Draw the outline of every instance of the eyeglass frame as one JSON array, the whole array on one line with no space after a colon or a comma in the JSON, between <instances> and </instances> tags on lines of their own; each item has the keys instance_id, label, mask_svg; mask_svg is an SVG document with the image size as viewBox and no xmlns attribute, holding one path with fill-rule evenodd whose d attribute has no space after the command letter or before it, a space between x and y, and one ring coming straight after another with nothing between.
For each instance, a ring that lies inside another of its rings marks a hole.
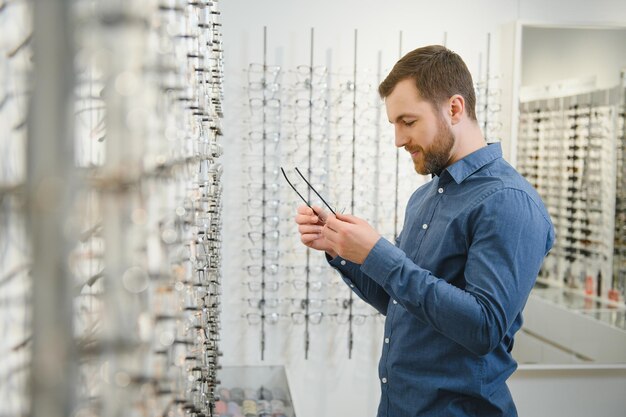
<instances>
[{"instance_id":1,"label":"eyeglass frame","mask_svg":"<svg viewBox=\"0 0 626 417\"><path fill-rule=\"evenodd\" d=\"M304 176L297 167L294 168L299 175L305 182L310 189L319 197L326 207L330 210L333 215L336 215L336 212L330 206L326 201L317 191ZM311 205L300 193L291 182L287 176L283 168L280 167L282 173L285 179L289 185L305 203L317 216L318 214L316 211Z\"/></svg>"}]
</instances>

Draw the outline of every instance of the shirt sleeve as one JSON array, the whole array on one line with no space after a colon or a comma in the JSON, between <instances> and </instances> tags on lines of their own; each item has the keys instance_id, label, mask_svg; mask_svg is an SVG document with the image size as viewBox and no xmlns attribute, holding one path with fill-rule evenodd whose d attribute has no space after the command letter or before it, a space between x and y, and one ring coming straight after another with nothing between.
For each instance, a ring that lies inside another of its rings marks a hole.
<instances>
[{"instance_id":1,"label":"shirt sleeve","mask_svg":"<svg viewBox=\"0 0 626 417\"><path fill-rule=\"evenodd\" d=\"M465 228L469 245L464 274L466 288L459 288L415 264L404 252L381 237L360 268L365 275L371 277L392 297L408 311L446 336L478 355L483 355L493 350L501 341L525 304L547 251L551 248L554 238L554 232L550 222L536 204L525 192L512 189L503 189L489 196L473 208L467 218Z\"/></svg>"},{"instance_id":2,"label":"shirt sleeve","mask_svg":"<svg viewBox=\"0 0 626 417\"><path fill-rule=\"evenodd\" d=\"M369 304L382 314L386 315L389 300L389 296L379 284L361 270L361 265L353 263L338 256L332 259L326 254L329 264L335 268L340 274L345 283L349 286L356 295Z\"/></svg>"}]
</instances>

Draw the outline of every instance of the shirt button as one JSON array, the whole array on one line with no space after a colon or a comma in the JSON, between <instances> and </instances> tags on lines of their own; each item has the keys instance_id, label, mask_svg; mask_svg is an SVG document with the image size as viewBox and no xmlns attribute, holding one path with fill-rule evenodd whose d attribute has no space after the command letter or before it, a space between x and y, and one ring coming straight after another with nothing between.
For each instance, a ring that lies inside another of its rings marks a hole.
<instances>
[{"instance_id":1,"label":"shirt button","mask_svg":"<svg viewBox=\"0 0 626 417\"><path fill-rule=\"evenodd\" d=\"M391 302L393 302L393 304L397 304L397 301L395 299Z\"/></svg>"},{"instance_id":2,"label":"shirt button","mask_svg":"<svg viewBox=\"0 0 626 417\"><path fill-rule=\"evenodd\" d=\"M438 190L438 194L439 192L440 194L444 192L444 189L443 188L439 188Z\"/></svg>"},{"instance_id":3,"label":"shirt button","mask_svg":"<svg viewBox=\"0 0 626 417\"><path fill-rule=\"evenodd\" d=\"M387 382L387 378L385 378L383 377L381 381L382 381L383 384L386 384Z\"/></svg>"},{"instance_id":4,"label":"shirt button","mask_svg":"<svg viewBox=\"0 0 626 417\"><path fill-rule=\"evenodd\" d=\"M389 338L385 338L384 341L386 344L389 344Z\"/></svg>"},{"instance_id":5,"label":"shirt button","mask_svg":"<svg viewBox=\"0 0 626 417\"><path fill-rule=\"evenodd\" d=\"M350 284L350 288L354 288L356 286L354 284Z\"/></svg>"},{"instance_id":6,"label":"shirt button","mask_svg":"<svg viewBox=\"0 0 626 417\"><path fill-rule=\"evenodd\" d=\"M341 260L340 263L343 267L344 266L346 265L346 261L345 260Z\"/></svg>"},{"instance_id":7,"label":"shirt button","mask_svg":"<svg viewBox=\"0 0 626 417\"><path fill-rule=\"evenodd\" d=\"M428 224L423 224L422 227L425 231L428 227Z\"/></svg>"}]
</instances>

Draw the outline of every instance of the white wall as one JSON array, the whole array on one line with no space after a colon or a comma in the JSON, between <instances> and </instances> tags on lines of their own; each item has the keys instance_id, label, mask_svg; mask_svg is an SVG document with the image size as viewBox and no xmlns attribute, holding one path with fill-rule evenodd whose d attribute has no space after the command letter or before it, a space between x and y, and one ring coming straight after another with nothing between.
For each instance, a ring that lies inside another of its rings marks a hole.
<instances>
[{"instance_id":1,"label":"white wall","mask_svg":"<svg viewBox=\"0 0 626 417\"><path fill-rule=\"evenodd\" d=\"M244 101L242 70L248 62L262 60L262 26L268 26L268 63L291 67L309 62L309 29L316 27L315 55L317 60L334 68L351 67L353 56L353 30L359 29L359 67L375 68L378 51L382 51L383 66L389 68L398 57L398 31L403 30L404 52L429 43L441 43L447 31L447 45L463 57L476 78L483 74L487 32L492 32L492 74L498 74L501 67L510 68L510 62L501 63L499 53L514 48L509 37L504 45L499 35L502 25L518 20L564 23L580 22L595 23L626 21L626 2L620 0L595 2L558 0L548 2L537 0L503 1L493 0L433 2L429 3L401 0L386 2L367 0L330 1L276 0L257 1L229 0L221 3L226 67L224 210L224 276L222 348L224 352L223 363L229 365L283 364L287 366L292 390L299 417L330 416L362 417L375 415L379 396L379 386L376 369L381 343L382 325L375 323L356 330L355 350L352 359L347 360L346 329L340 326L312 328L312 343L309 360L304 360L302 346L303 328L284 324L268 329L268 349L265 361L259 359L259 330L241 322L241 298L247 294L242 289L242 258L238 237L245 231L241 221L246 213L241 195L241 119L245 117L240 105ZM518 384L514 391L520 410L527 410L532 396L525 395L532 384ZM551 415L564 415L568 404L563 400L562 409L550 409ZM621 403L610 404L610 398L601 407L619 407ZM536 395L548 395L546 389Z\"/></svg>"},{"instance_id":2,"label":"white wall","mask_svg":"<svg viewBox=\"0 0 626 417\"><path fill-rule=\"evenodd\" d=\"M601 88L610 88L619 84L620 69L626 70L626 29L597 29L527 27L523 29L522 50L522 86L530 86L543 85L567 79L574 79L596 77L596 87Z\"/></svg>"}]
</instances>

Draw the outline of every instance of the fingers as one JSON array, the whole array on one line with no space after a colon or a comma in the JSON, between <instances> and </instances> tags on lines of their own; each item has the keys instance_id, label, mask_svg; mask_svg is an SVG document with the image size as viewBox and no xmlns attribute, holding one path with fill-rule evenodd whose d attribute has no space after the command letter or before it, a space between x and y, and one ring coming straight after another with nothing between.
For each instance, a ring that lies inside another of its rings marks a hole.
<instances>
[{"instance_id":1,"label":"fingers","mask_svg":"<svg viewBox=\"0 0 626 417\"><path fill-rule=\"evenodd\" d=\"M298 214L307 215L312 215L314 214L312 209L309 207L305 205L301 205L297 207L297 212Z\"/></svg>"},{"instance_id":2,"label":"fingers","mask_svg":"<svg viewBox=\"0 0 626 417\"><path fill-rule=\"evenodd\" d=\"M324 224L327 215L321 208L317 206L313 206L313 209L305 205L302 205L297 208L297 214L295 218L296 223L300 225L309 224Z\"/></svg>"},{"instance_id":3,"label":"fingers","mask_svg":"<svg viewBox=\"0 0 626 417\"><path fill-rule=\"evenodd\" d=\"M340 227L341 227L341 221L338 220L335 215L329 215L326 220L325 225L325 229L327 229L333 232L333 233L337 233L338 232Z\"/></svg>"},{"instance_id":4,"label":"fingers","mask_svg":"<svg viewBox=\"0 0 626 417\"><path fill-rule=\"evenodd\" d=\"M338 215L329 215L322 231L323 236L334 246L341 244L348 235L352 235L355 230L355 226L352 225L356 223L357 217L349 215Z\"/></svg>"},{"instance_id":5,"label":"fingers","mask_svg":"<svg viewBox=\"0 0 626 417\"><path fill-rule=\"evenodd\" d=\"M295 217L295 222L299 225L313 224L317 224L319 220L317 216L316 216L311 208L305 205L302 205L297 208L297 214Z\"/></svg>"},{"instance_id":6,"label":"fingers","mask_svg":"<svg viewBox=\"0 0 626 417\"><path fill-rule=\"evenodd\" d=\"M298 229L299 233L303 235L306 234L315 234L320 235L322 232L323 226L314 224L315 225L307 224L299 224Z\"/></svg>"},{"instance_id":7,"label":"fingers","mask_svg":"<svg viewBox=\"0 0 626 417\"><path fill-rule=\"evenodd\" d=\"M327 223L323 228L322 232L322 236L332 245L336 245L338 240L338 233L330 228Z\"/></svg>"},{"instance_id":8,"label":"fingers","mask_svg":"<svg viewBox=\"0 0 626 417\"><path fill-rule=\"evenodd\" d=\"M317 214L319 218L322 223L325 223L328 217L329 213L322 208L318 206L313 206L313 208L315 212L315 214Z\"/></svg>"},{"instance_id":9,"label":"fingers","mask_svg":"<svg viewBox=\"0 0 626 417\"><path fill-rule=\"evenodd\" d=\"M319 220L317 216L313 215L309 215L297 214L295 218L295 222L299 225L315 225L319 224Z\"/></svg>"},{"instance_id":10,"label":"fingers","mask_svg":"<svg viewBox=\"0 0 626 417\"><path fill-rule=\"evenodd\" d=\"M306 246L313 249L321 251L325 251L331 253L335 253L327 240L323 236L322 234L316 233L307 233L301 234L300 241ZM333 257L337 256L335 254Z\"/></svg>"},{"instance_id":11,"label":"fingers","mask_svg":"<svg viewBox=\"0 0 626 417\"><path fill-rule=\"evenodd\" d=\"M297 212L300 214L312 215L313 214L320 214L324 212L324 209L318 206L314 205L312 208L306 205L301 205L297 207Z\"/></svg>"},{"instance_id":12,"label":"fingers","mask_svg":"<svg viewBox=\"0 0 626 417\"><path fill-rule=\"evenodd\" d=\"M302 205L297 208L297 215L295 216L295 220L298 225L298 230L300 234L300 239L303 244L308 247L314 249L328 252L336 257L336 254L329 245L322 233L324 226L323 221L320 221L320 218L325 219L326 215L321 208L317 206L313 206L313 209L305 205Z\"/></svg>"},{"instance_id":13,"label":"fingers","mask_svg":"<svg viewBox=\"0 0 626 417\"><path fill-rule=\"evenodd\" d=\"M314 242L319 239L322 239L323 237L321 234L317 233L312 233L310 234L301 234L301 242L306 245L309 246Z\"/></svg>"},{"instance_id":14,"label":"fingers","mask_svg":"<svg viewBox=\"0 0 626 417\"><path fill-rule=\"evenodd\" d=\"M348 223L356 224L358 223L360 219L358 217L348 214L337 213L336 216L337 219Z\"/></svg>"}]
</instances>

